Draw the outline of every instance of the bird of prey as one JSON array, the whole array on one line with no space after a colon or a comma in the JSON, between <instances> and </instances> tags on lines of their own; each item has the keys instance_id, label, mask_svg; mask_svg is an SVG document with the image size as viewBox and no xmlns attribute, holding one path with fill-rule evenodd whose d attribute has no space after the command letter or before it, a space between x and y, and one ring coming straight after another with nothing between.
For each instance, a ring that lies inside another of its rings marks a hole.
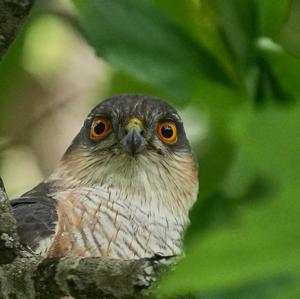
<instances>
[{"instance_id":1,"label":"bird of prey","mask_svg":"<svg viewBox=\"0 0 300 299\"><path fill-rule=\"evenodd\" d=\"M17 230L22 243L43 256L48 257L71 256L106 256L119 259L136 259L156 256L172 256L181 254L183 233L189 222L188 213L197 197L198 187L197 166L184 130L183 123L176 110L162 100L142 95L122 95L109 98L98 105L90 112L80 131L64 154L58 166L46 180L19 198L12 201L12 209L17 222Z\"/></svg>"}]
</instances>

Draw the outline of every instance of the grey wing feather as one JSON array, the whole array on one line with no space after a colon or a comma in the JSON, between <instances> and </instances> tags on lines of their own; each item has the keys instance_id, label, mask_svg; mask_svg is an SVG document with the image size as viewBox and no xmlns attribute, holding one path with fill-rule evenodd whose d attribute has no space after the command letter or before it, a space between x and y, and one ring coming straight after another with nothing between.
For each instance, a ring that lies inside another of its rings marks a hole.
<instances>
[{"instance_id":1,"label":"grey wing feather","mask_svg":"<svg viewBox=\"0 0 300 299\"><path fill-rule=\"evenodd\" d=\"M20 197L11 201L12 210L17 222L17 230L21 243L30 247L34 250L39 246L39 242L54 235L58 216L57 218L56 204L55 200L51 198L48 184L42 183Z\"/></svg>"}]
</instances>

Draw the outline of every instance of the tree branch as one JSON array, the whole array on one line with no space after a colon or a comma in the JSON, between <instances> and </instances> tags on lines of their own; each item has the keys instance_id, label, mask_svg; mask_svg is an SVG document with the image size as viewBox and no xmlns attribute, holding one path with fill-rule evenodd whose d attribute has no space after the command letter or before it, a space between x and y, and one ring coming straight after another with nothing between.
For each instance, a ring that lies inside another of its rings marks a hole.
<instances>
[{"instance_id":1,"label":"tree branch","mask_svg":"<svg viewBox=\"0 0 300 299\"><path fill-rule=\"evenodd\" d=\"M148 289L154 280L155 274L161 267L160 263L149 259L131 260L122 260L112 259L105 257L89 257L85 258L81 257L49 258L43 259L40 257L33 257L29 258L18 258L11 264L6 264L0 268L0 298L20 298L25 299L60 298L64 296L71 296L77 299L92 298L109 298L113 299L126 298L140 298L148 293Z\"/></svg>"},{"instance_id":2,"label":"tree branch","mask_svg":"<svg viewBox=\"0 0 300 299\"><path fill-rule=\"evenodd\" d=\"M30 11L34 1L32 0L1 0L0 3L0 60L12 42L15 38L17 33Z\"/></svg>"},{"instance_id":3,"label":"tree branch","mask_svg":"<svg viewBox=\"0 0 300 299\"><path fill-rule=\"evenodd\" d=\"M10 204L1 179L0 180L0 298L35 299L50 298L54 299L66 296L71 296L77 299L98 298L109 298L113 299L132 298L140 298L145 295L157 276L158 272L165 268L172 262L173 258L162 258L157 256L149 259L129 260L112 259L107 257L76 257L46 258L33 254L30 250L25 248L20 245L16 231L16 224L11 212Z\"/></svg>"},{"instance_id":4,"label":"tree branch","mask_svg":"<svg viewBox=\"0 0 300 299\"><path fill-rule=\"evenodd\" d=\"M25 251L19 242L19 239L16 230L16 223L14 218L11 213L11 210L8 198L1 178L0 179L0 265L10 263L18 256L23 256L23 249L25 255Z\"/></svg>"}]
</instances>

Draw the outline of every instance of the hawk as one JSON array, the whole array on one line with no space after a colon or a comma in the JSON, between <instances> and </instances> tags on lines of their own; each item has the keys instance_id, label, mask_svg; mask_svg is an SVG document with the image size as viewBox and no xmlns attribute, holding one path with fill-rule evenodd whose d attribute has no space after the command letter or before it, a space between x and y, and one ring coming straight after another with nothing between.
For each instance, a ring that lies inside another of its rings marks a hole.
<instances>
[{"instance_id":1,"label":"hawk","mask_svg":"<svg viewBox=\"0 0 300 299\"><path fill-rule=\"evenodd\" d=\"M156 256L172 256L181 254L183 232L189 222L188 213L197 197L198 185L197 165L186 136L182 120L175 109L162 100L142 95L122 95L109 98L98 105L90 112L80 131L64 154L58 166L48 178L30 191L12 201L12 209L17 222L17 229L21 242L37 253L47 257L72 256L106 256L119 259L136 259Z\"/></svg>"}]
</instances>

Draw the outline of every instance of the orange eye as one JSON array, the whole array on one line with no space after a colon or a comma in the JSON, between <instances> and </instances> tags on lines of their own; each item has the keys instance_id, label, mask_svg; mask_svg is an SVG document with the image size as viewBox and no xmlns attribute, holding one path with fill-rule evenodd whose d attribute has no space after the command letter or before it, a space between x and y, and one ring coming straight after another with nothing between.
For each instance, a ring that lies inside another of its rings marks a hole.
<instances>
[{"instance_id":1,"label":"orange eye","mask_svg":"<svg viewBox=\"0 0 300 299\"><path fill-rule=\"evenodd\" d=\"M160 123L157 130L158 131L158 135L162 141L163 141L166 143L175 143L177 140L177 128L174 122L172 121L165 121L161 123Z\"/></svg>"},{"instance_id":2,"label":"orange eye","mask_svg":"<svg viewBox=\"0 0 300 299\"><path fill-rule=\"evenodd\" d=\"M98 118L94 120L91 127L90 135L91 139L96 140L96 141L104 139L109 133L110 131L110 122L108 119L104 118Z\"/></svg>"}]
</instances>

